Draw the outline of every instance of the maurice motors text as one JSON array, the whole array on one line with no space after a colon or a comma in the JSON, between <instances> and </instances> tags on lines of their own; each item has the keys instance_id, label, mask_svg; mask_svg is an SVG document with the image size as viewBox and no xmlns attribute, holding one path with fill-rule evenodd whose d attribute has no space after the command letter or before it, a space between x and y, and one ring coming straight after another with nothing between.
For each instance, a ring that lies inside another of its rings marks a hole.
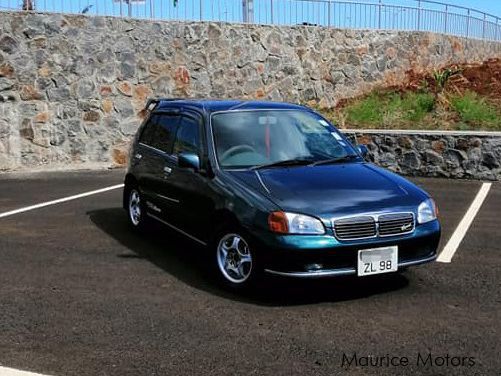
<instances>
[{"instance_id":1,"label":"maurice motors text","mask_svg":"<svg viewBox=\"0 0 501 376\"><path fill-rule=\"evenodd\" d=\"M415 357L401 356L394 356L389 354L381 355L367 355L361 356L356 353L348 354L343 353L341 363L341 367L406 367L410 366L427 367L473 367L477 364L475 358L470 356L452 356L448 354L442 355L435 355L431 353L417 353Z\"/></svg>"}]
</instances>

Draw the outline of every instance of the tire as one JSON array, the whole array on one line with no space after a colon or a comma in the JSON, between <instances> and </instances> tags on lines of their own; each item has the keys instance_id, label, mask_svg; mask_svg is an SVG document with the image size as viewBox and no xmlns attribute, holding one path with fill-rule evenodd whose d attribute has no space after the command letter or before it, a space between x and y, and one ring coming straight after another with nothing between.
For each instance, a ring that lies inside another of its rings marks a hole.
<instances>
[{"instance_id":1,"label":"tire","mask_svg":"<svg viewBox=\"0 0 501 376\"><path fill-rule=\"evenodd\" d=\"M126 203L126 207L128 222L132 229L139 231L143 231L147 222L146 210L143 198L137 185L127 186L124 192Z\"/></svg>"},{"instance_id":2,"label":"tire","mask_svg":"<svg viewBox=\"0 0 501 376\"><path fill-rule=\"evenodd\" d=\"M258 282L262 280L263 273L259 258L256 245L251 236L242 229L237 227L227 227L217 232L211 247L213 256L215 261L215 272L220 282L227 288L231 290L245 290L256 286Z\"/></svg>"}]
</instances>

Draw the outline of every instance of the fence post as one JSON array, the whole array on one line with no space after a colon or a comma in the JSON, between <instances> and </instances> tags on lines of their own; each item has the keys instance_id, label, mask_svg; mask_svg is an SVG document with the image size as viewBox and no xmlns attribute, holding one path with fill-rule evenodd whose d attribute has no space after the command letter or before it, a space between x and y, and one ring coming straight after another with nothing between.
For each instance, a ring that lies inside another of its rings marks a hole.
<instances>
[{"instance_id":1,"label":"fence post","mask_svg":"<svg viewBox=\"0 0 501 376\"><path fill-rule=\"evenodd\" d=\"M153 6L154 8L153 1L154 0L150 0L150 19L154 19L154 11Z\"/></svg>"},{"instance_id":2,"label":"fence post","mask_svg":"<svg viewBox=\"0 0 501 376\"><path fill-rule=\"evenodd\" d=\"M467 13L468 15L467 23L466 27L467 27L466 31L466 35L467 39L469 36L470 20L470 15L471 13L469 8Z\"/></svg>"},{"instance_id":3,"label":"fence post","mask_svg":"<svg viewBox=\"0 0 501 376\"><path fill-rule=\"evenodd\" d=\"M328 8L328 21L327 26L330 28L331 11L331 0L329 0L327 4Z\"/></svg>"},{"instance_id":4,"label":"fence post","mask_svg":"<svg viewBox=\"0 0 501 376\"><path fill-rule=\"evenodd\" d=\"M270 2L271 8L270 6L271 14L271 24L274 24L274 17L273 4L273 0L270 0Z\"/></svg>"},{"instance_id":5,"label":"fence post","mask_svg":"<svg viewBox=\"0 0 501 376\"><path fill-rule=\"evenodd\" d=\"M499 25L499 19L500 18L496 17L496 21L495 34L495 41L499 40L498 39Z\"/></svg>"},{"instance_id":6,"label":"fence post","mask_svg":"<svg viewBox=\"0 0 501 376\"><path fill-rule=\"evenodd\" d=\"M421 0L418 0L418 9L417 26L417 30L420 31L421 29Z\"/></svg>"},{"instance_id":7,"label":"fence post","mask_svg":"<svg viewBox=\"0 0 501 376\"><path fill-rule=\"evenodd\" d=\"M487 14L484 13L483 28L482 35L482 39L485 39L486 27L486 20Z\"/></svg>"},{"instance_id":8,"label":"fence post","mask_svg":"<svg viewBox=\"0 0 501 376\"><path fill-rule=\"evenodd\" d=\"M447 34L448 26L448 5L445 5L445 16L444 16L445 18L444 33Z\"/></svg>"},{"instance_id":9,"label":"fence post","mask_svg":"<svg viewBox=\"0 0 501 376\"><path fill-rule=\"evenodd\" d=\"M382 0L379 0L379 7L378 5L379 11L379 16L378 25L378 29L381 29L381 25L382 9Z\"/></svg>"},{"instance_id":10,"label":"fence post","mask_svg":"<svg viewBox=\"0 0 501 376\"><path fill-rule=\"evenodd\" d=\"M199 1L200 15L200 21L204 20L203 19L203 0L201 0Z\"/></svg>"}]
</instances>

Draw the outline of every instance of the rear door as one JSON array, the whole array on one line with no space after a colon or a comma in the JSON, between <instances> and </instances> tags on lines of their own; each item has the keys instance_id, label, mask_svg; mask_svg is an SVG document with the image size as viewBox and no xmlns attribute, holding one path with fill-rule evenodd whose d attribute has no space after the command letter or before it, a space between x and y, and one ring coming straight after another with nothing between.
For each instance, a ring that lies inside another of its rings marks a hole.
<instances>
[{"instance_id":1,"label":"rear door","mask_svg":"<svg viewBox=\"0 0 501 376\"><path fill-rule=\"evenodd\" d=\"M153 174L155 170L155 166L158 162L157 152L153 146L153 142L157 131L157 115L152 114L146 122L139 136L139 141L134 151L132 162L134 171L139 183L139 187L142 194L145 199L148 206L150 206L153 199L152 194L152 182Z\"/></svg>"},{"instance_id":2,"label":"rear door","mask_svg":"<svg viewBox=\"0 0 501 376\"><path fill-rule=\"evenodd\" d=\"M161 112L155 114L151 117L149 127L152 129L147 133L145 138L140 140L142 172L140 179L140 186L147 199L146 203L148 212L156 216L167 219L171 219L168 214L174 211L172 207L177 205L177 201L171 198L171 194L168 190L168 186L164 184L164 180L168 178L176 161L171 157L174 138L176 133L180 116L175 112Z\"/></svg>"}]
</instances>

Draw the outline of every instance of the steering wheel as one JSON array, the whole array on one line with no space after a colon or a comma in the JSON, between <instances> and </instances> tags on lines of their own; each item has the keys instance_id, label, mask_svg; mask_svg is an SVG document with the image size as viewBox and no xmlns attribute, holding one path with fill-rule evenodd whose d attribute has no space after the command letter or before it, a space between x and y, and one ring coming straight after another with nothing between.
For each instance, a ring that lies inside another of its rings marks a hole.
<instances>
[{"instance_id":1,"label":"steering wheel","mask_svg":"<svg viewBox=\"0 0 501 376\"><path fill-rule=\"evenodd\" d=\"M224 160L236 154L244 152L252 152L256 153L256 151L252 146L248 145L238 145L233 147L232 147L224 152L220 158L222 160Z\"/></svg>"}]
</instances>

